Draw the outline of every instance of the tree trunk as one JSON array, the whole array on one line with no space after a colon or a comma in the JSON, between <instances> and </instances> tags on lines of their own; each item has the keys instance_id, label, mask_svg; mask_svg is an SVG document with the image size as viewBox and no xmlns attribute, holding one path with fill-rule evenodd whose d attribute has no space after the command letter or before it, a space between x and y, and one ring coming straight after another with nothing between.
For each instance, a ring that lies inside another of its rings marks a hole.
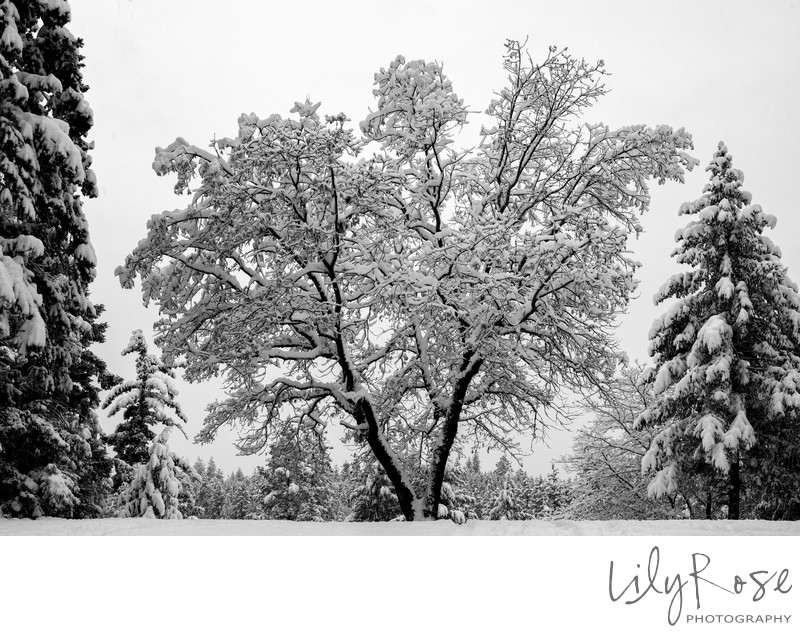
<instances>
[{"instance_id":1,"label":"tree trunk","mask_svg":"<svg viewBox=\"0 0 800 634\"><path fill-rule=\"evenodd\" d=\"M417 499L413 490L409 485L405 476L395 461L387 448L386 441L382 436L374 413L369 403L363 400L356 404L354 417L359 424L366 423L367 429L367 441L373 454L388 476L395 490L402 513L407 521L414 521L415 517L415 503Z\"/></svg>"},{"instance_id":2,"label":"tree trunk","mask_svg":"<svg viewBox=\"0 0 800 634\"><path fill-rule=\"evenodd\" d=\"M738 452L730 468L729 479L728 519L738 520L740 516L740 491L741 487L740 474Z\"/></svg>"},{"instance_id":3,"label":"tree trunk","mask_svg":"<svg viewBox=\"0 0 800 634\"><path fill-rule=\"evenodd\" d=\"M370 403L366 400L361 400L356 404L354 416L358 424L365 424L367 431L367 441L374 455L386 472L394 487L402 513L407 521L426 519L438 520L438 510L446 465L457 434L458 426L463 408L463 400L470 384L482 365L482 359L470 365L474 353L465 355L462 365L463 377L457 382L452 401L445 418L441 439L433 452L430 478L424 498L418 498L410 482L397 462L379 428L378 422Z\"/></svg>"},{"instance_id":4,"label":"tree trunk","mask_svg":"<svg viewBox=\"0 0 800 634\"><path fill-rule=\"evenodd\" d=\"M424 511L425 516L434 519L438 519L438 510L441 500L441 491L447 464L452 447L456 438L465 397L470 384L482 365L482 359L472 363L473 353L464 355L461 369L464 375L456 384L451 402L444 419L440 440L433 450L431 474L426 496L426 503Z\"/></svg>"}]
</instances>

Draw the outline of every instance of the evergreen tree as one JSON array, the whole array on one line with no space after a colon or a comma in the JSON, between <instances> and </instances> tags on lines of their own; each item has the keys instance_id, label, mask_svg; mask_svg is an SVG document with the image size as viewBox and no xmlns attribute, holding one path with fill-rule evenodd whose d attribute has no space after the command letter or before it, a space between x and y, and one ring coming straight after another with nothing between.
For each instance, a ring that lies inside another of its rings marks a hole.
<instances>
[{"instance_id":1,"label":"evergreen tree","mask_svg":"<svg viewBox=\"0 0 800 634\"><path fill-rule=\"evenodd\" d=\"M516 491L516 495L515 499L521 514L526 520L535 517L536 501L535 480L520 467L514 473L512 478L514 490Z\"/></svg>"},{"instance_id":2,"label":"evergreen tree","mask_svg":"<svg viewBox=\"0 0 800 634\"><path fill-rule=\"evenodd\" d=\"M507 477L502 483L498 490L491 509L489 510L488 515L491 520L515 520L526 519L520 509L516 499L517 491L514 483L512 479Z\"/></svg>"},{"instance_id":3,"label":"evergreen tree","mask_svg":"<svg viewBox=\"0 0 800 634\"><path fill-rule=\"evenodd\" d=\"M328 448L314 428L285 426L270 448L270 457L265 471L267 494L264 499L264 507L268 518L303 521L328 521L332 520L331 501L331 479L332 471Z\"/></svg>"},{"instance_id":4,"label":"evergreen tree","mask_svg":"<svg viewBox=\"0 0 800 634\"><path fill-rule=\"evenodd\" d=\"M201 516L203 509L197 504L197 493L202 477L195 471L186 471L182 469L179 476L182 485L178 497L178 508L183 518L197 518Z\"/></svg>"},{"instance_id":5,"label":"evergreen tree","mask_svg":"<svg viewBox=\"0 0 800 634\"><path fill-rule=\"evenodd\" d=\"M366 463L363 468L353 469L351 473L353 484L349 498L351 511L346 521L365 522L391 521L401 515L401 511L397 496L390 480L379 464L374 460Z\"/></svg>"},{"instance_id":6,"label":"evergreen tree","mask_svg":"<svg viewBox=\"0 0 800 634\"><path fill-rule=\"evenodd\" d=\"M458 524L462 524L468 519L477 519L477 499L471 494L469 485L470 477L467 471L456 464L445 471L442 489L442 494L439 514L439 518L448 518Z\"/></svg>"},{"instance_id":7,"label":"evergreen tree","mask_svg":"<svg viewBox=\"0 0 800 634\"><path fill-rule=\"evenodd\" d=\"M751 202L751 195L742 189L743 173L732 166L732 158L721 142L708 168L710 179L700 200L683 205L680 212L696 218L676 234L677 246L673 254L680 263L693 267L691 271L673 276L656 295L657 302L676 297L676 301L651 329L651 353L655 364L648 374L657 400L638 418L641 424L661 426L642 462L644 468L656 472L648 491L655 496L677 492L682 473L713 472L706 488L713 491L717 478L724 479L728 495L717 503L727 505L727 517L738 520L743 485L749 474L785 473L787 481L769 494L764 504L773 503L784 493L798 490L797 463L782 464L775 455L783 439L797 456L797 413L800 400L796 387L800 384L800 299L780 260L780 250L761 232L768 227L774 228L776 220ZM752 491L756 498L769 490Z\"/></svg>"},{"instance_id":8,"label":"evergreen tree","mask_svg":"<svg viewBox=\"0 0 800 634\"><path fill-rule=\"evenodd\" d=\"M174 381L175 375L174 368L148 352L148 346L141 330L134 330L128 343L121 355L136 354L136 379L122 382L113 387L105 399L102 406L111 417L122 410L124 420L109 437L108 442L115 449L118 458L129 465L145 462L148 458L148 445L155 435L154 428L161 425L176 426L183 431L181 425L173 420L172 413L185 423L187 419L176 399L178 393Z\"/></svg>"},{"instance_id":9,"label":"evergreen tree","mask_svg":"<svg viewBox=\"0 0 800 634\"><path fill-rule=\"evenodd\" d=\"M250 508L249 483L241 468L238 468L236 472L232 473L225 481L226 497L226 504L223 510L223 517L226 519L243 519L248 515Z\"/></svg>"},{"instance_id":10,"label":"evergreen tree","mask_svg":"<svg viewBox=\"0 0 800 634\"><path fill-rule=\"evenodd\" d=\"M477 474L481 473L481 467L479 455L477 451L474 451L471 456L468 457L465 463L465 471Z\"/></svg>"},{"instance_id":11,"label":"evergreen tree","mask_svg":"<svg viewBox=\"0 0 800 634\"><path fill-rule=\"evenodd\" d=\"M550 518L559 518L563 516L564 510L569 503L569 487L568 483L560 478L556 469L555 465L551 465L551 469L544 481L544 502L549 512L545 510L545 515Z\"/></svg>"},{"instance_id":12,"label":"evergreen tree","mask_svg":"<svg viewBox=\"0 0 800 634\"><path fill-rule=\"evenodd\" d=\"M547 486L544 478L540 475L535 478L531 478L530 482L532 489L529 495L530 503L529 508L533 518L540 519L550 518L551 514L551 510L547 503Z\"/></svg>"},{"instance_id":13,"label":"evergreen tree","mask_svg":"<svg viewBox=\"0 0 800 634\"><path fill-rule=\"evenodd\" d=\"M222 519L224 514L224 509L227 503L227 494L224 484L224 475L221 469L218 468L213 456L209 459L206 469L205 476L203 477L197 499L198 505L203 508L202 518L207 519Z\"/></svg>"},{"instance_id":14,"label":"evergreen tree","mask_svg":"<svg viewBox=\"0 0 800 634\"><path fill-rule=\"evenodd\" d=\"M198 456L193 466L193 467L198 474L205 477L206 471L206 467L205 463L202 458Z\"/></svg>"},{"instance_id":15,"label":"evergreen tree","mask_svg":"<svg viewBox=\"0 0 800 634\"><path fill-rule=\"evenodd\" d=\"M467 519L481 519L491 506L488 502L490 482L489 476L481 471L480 460L476 451L468 460L464 475L463 488L465 500L463 504L463 509Z\"/></svg>"},{"instance_id":16,"label":"evergreen tree","mask_svg":"<svg viewBox=\"0 0 800 634\"><path fill-rule=\"evenodd\" d=\"M346 518L350 511L349 503L348 476L350 464L346 461L340 469L338 465L334 465L331 481L332 484L330 508L333 521L342 521Z\"/></svg>"},{"instance_id":17,"label":"evergreen tree","mask_svg":"<svg viewBox=\"0 0 800 634\"><path fill-rule=\"evenodd\" d=\"M188 461L175 455L169 448L167 444L171 427L166 427L159 435L154 438L148 450L149 456L148 462L137 465L134 478L123 493L124 508L121 513L121 517L143 517L153 519L182 519L183 515L179 507L179 499L183 486L184 476L195 478L199 477Z\"/></svg>"},{"instance_id":18,"label":"evergreen tree","mask_svg":"<svg viewBox=\"0 0 800 634\"><path fill-rule=\"evenodd\" d=\"M69 517L91 517L102 513L111 465L105 450L105 439L93 410L98 405L98 380L103 389L110 383L104 365L88 348L104 340L105 325L97 321L103 307L91 304L88 288L95 275L96 260L82 206L82 196L95 196L97 190L86 138L92 124L92 112L83 97L81 42L66 27L71 11L66 1L6 0L0 4L0 192L0 422L0 511L17 516L59 515Z\"/></svg>"},{"instance_id":19,"label":"evergreen tree","mask_svg":"<svg viewBox=\"0 0 800 634\"><path fill-rule=\"evenodd\" d=\"M507 455L503 454L498 461L492 474L493 477L497 482L502 483L513 474L513 467L511 462Z\"/></svg>"}]
</instances>

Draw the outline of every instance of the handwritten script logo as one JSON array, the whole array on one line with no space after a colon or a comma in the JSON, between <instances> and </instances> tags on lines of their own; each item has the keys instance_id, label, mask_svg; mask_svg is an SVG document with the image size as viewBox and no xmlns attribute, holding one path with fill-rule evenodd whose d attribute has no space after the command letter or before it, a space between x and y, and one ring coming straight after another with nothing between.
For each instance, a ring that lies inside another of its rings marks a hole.
<instances>
[{"instance_id":1,"label":"handwritten script logo","mask_svg":"<svg viewBox=\"0 0 800 634\"><path fill-rule=\"evenodd\" d=\"M650 553L646 570L646 578L640 578L640 572L635 573L619 592L619 584L616 580L614 561L610 561L608 589L609 596L614 603L630 596L625 602L626 606L637 603L652 592L652 596L662 595L669 600L667 611L667 618L670 625L675 625L681 617L684 604L684 589L692 582L697 611L701 609L701 588L713 587L732 595L740 595L751 598L752 602L757 602L763 599L768 590L786 595L793 588L789 583L789 570L785 568L778 572L772 572L768 570L754 570L742 575L736 574L726 584L724 580L712 581L709 569L711 558L703 553L692 553L691 558L691 570L686 576L679 572L672 574L660 574L661 559L658 546L654 546ZM636 568L641 570L641 564L637 564Z\"/></svg>"}]
</instances>

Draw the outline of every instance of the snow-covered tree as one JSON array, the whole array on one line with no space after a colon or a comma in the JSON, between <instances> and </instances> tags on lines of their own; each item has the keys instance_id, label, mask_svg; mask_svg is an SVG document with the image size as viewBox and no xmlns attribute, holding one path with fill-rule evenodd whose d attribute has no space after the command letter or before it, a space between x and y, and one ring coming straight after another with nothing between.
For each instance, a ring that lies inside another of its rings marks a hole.
<instances>
[{"instance_id":1,"label":"snow-covered tree","mask_svg":"<svg viewBox=\"0 0 800 634\"><path fill-rule=\"evenodd\" d=\"M346 518L350 511L349 498L349 481L344 469L349 469L349 463L345 462L340 469L339 465L334 465L331 480L331 491L329 507L331 512L332 521L342 521Z\"/></svg>"},{"instance_id":2,"label":"snow-covered tree","mask_svg":"<svg viewBox=\"0 0 800 634\"><path fill-rule=\"evenodd\" d=\"M502 483L504 482L513 475L513 466L508 456L503 454L499 459L494 469L491 474L493 479L498 483Z\"/></svg>"},{"instance_id":3,"label":"snow-covered tree","mask_svg":"<svg viewBox=\"0 0 800 634\"><path fill-rule=\"evenodd\" d=\"M544 480L543 495L544 507L544 514L550 518L563 518L566 507L569 505L571 498L571 484L569 481L562 479L559 475L555 465L553 464L550 471Z\"/></svg>"},{"instance_id":4,"label":"snow-covered tree","mask_svg":"<svg viewBox=\"0 0 800 634\"><path fill-rule=\"evenodd\" d=\"M512 478L513 486L516 493L515 500L522 516L526 519L531 519L536 517L537 513L537 504L538 500L536 484L536 480L527 473L522 467L514 471Z\"/></svg>"},{"instance_id":5,"label":"snow-covered tree","mask_svg":"<svg viewBox=\"0 0 800 634\"><path fill-rule=\"evenodd\" d=\"M727 517L739 518L743 477L749 470L764 471L778 466L769 450L783 431L797 440L797 416L800 404L800 298L782 263L780 250L762 231L775 227L776 219L751 202L751 194L741 189L744 174L732 166L732 157L721 142L707 170L711 177L700 200L682 205L680 212L695 218L676 234L677 246L673 254L678 262L690 266L692 270L672 276L656 295L657 303L673 297L675 301L655 323L650 333L653 364L648 373L657 400L638 418L640 424L658 426L658 432L643 459L643 469L656 472L648 490L654 497L677 492L681 475L706 467L727 481L727 497L719 502L727 505Z\"/></svg>"},{"instance_id":6,"label":"snow-covered tree","mask_svg":"<svg viewBox=\"0 0 800 634\"><path fill-rule=\"evenodd\" d=\"M345 520L356 522L371 522L390 521L396 519L402 513L396 492L390 480L381 466L374 461L370 461L361 469L354 470L352 476L354 481L349 498L351 511Z\"/></svg>"},{"instance_id":7,"label":"snow-covered tree","mask_svg":"<svg viewBox=\"0 0 800 634\"><path fill-rule=\"evenodd\" d=\"M297 428L286 425L270 446L268 465L264 471L266 493L263 504L267 518L303 521L328 521L334 518L331 510L332 472L329 449L324 440L311 428L304 426Z\"/></svg>"},{"instance_id":8,"label":"snow-covered tree","mask_svg":"<svg viewBox=\"0 0 800 634\"><path fill-rule=\"evenodd\" d=\"M456 464L446 470L443 482L439 514L439 518L448 518L461 525L468 519L477 519L479 511L478 501L471 490L472 475L459 465Z\"/></svg>"},{"instance_id":9,"label":"snow-covered tree","mask_svg":"<svg viewBox=\"0 0 800 634\"><path fill-rule=\"evenodd\" d=\"M690 134L666 127L581 125L577 118L605 92L603 62L592 64L553 48L537 65L517 42L508 42L505 63L509 81L486 110L492 125L482 130L483 142L474 150L457 149L454 138L469 114L439 64L399 57L375 75L376 108L361 124L361 139L347 128L345 114L321 117L316 103L295 103L294 117L241 115L237 137L215 140L211 152L180 139L156 152L154 167L158 174L176 173L176 192L193 192L188 207L152 217L147 235L117 272L125 288L141 276L144 301L157 303L164 318L156 324L157 342L168 354L186 354L188 380L225 373L229 398L212 406L200 439L212 439L223 424L250 427L238 445L246 454L263 450L275 425L338 421L367 445L388 476L406 519L436 518L448 459L459 438L514 451L516 437L559 418L558 395L602 382L612 367L612 327L635 285L626 237L640 230L639 215L649 207L648 179L679 180L692 164ZM417 486L413 476L421 471L430 476Z\"/></svg>"},{"instance_id":10,"label":"snow-covered tree","mask_svg":"<svg viewBox=\"0 0 800 634\"><path fill-rule=\"evenodd\" d=\"M120 382L112 388L103 402L102 407L107 410L110 417L122 411L123 420L109 437L108 442L115 450L119 458L131 466L148 460L148 445L155 435L154 428L162 426L176 426L183 431L180 423L174 420L173 415L187 423L187 418L176 399L178 392L174 382L175 372L173 367L148 352L148 346L141 330L134 330L128 343L121 355L136 354L136 379Z\"/></svg>"},{"instance_id":11,"label":"snow-covered tree","mask_svg":"<svg viewBox=\"0 0 800 634\"><path fill-rule=\"evenodd\" d=\"M228 503L224 482L224 474L217 466L215 460L212 455L204 471L196 469L201 477L195 496L195 501L200 511L202 519L218 519L223 517L223 509ZM202 461L198 457L197 464L202 467Z\"/></svg>"},{"instance_id":12,"label":"snow-covered tree","mask_svg":"<svg viewBox=\"0 0 800 634\"><path fill-rule=\"evenodd\" d=\"M513 478L507 477L502 483L496 494L494 501L487 515L492 520L516 520L527 519L521 510L516 499L517 494L516 485Z\"/></svg>"},{"instance_id":13,"label":"snow-covered tree","mask_svg":"<svg viewBox=\"0 0 800 634\"><path fill-rule=\"evenodd\" d=\"M182 519L183 515L179 508L180 503L179 499L186 476L198 480L199 476L189 462L170 451L168 441L171 428L167 427L154 438L148 449L149 459L146 463L137 465L133 479L123 493L122 498L124 506L120 514L121 517L143 517L153 519Z\"/></svg>"},{"instance_id":14,"label":"snow-covered tree","mask_svg":"<svg viewBox=\"0 0 800 634\"><path fill-rule=\"evenodd\" d=\"M105 326L96 321L103 307L92 305L87 288L95 275L96 260L82 206L82 196L96 196L95 177L91 169L87 136L92 124L92 111L83 97L81 41L69 32L70 6L65 0L3 0L0 4L0 234L0 452L0 509L13 515L61 515L71 517L93 516L101 512L110 465L102 432L93 410L98 402L98 378L105 388L105 366L89 349L92 344L103 341Z\"/></svg>"},{"instance_id":15,"label":"snow-covered tree","mask_svg":"<svg viewBox=\"0 0 800 634\"><path fill-rule=\"evenodd\" d=\"M224 480L224 486L226 493L225 505L222 510L222 518L227 519L244 519L250 511L250 507L251 503L248 478L246 478L241 468L239 468Z\"/></svg>"},{"instance_id":16,"label":"snow-covered tree","mask_svg":"<svg viewBox=\"0 0 800 634\"><path fill-rule=\"evenodd\" d=\"M621 519L664 519L678 515L686 506L686 500L691 497L684 483L664 500L653 500L647 493L650 478L642 473L642 459L650 447L656 431L653 427L635 428L634 422L641 412L653 403L649 387L639 381L644 368L638 365L625 365L615 379L596 397L587 402L586 411L594 418L576 432L572 445L572 453L561 460L566 470L575 477L574 496L569 511L570 518L602 520Z\"/></svg>"},{"instance_id":17,"label":"snow-covered tree","mask_svg":"<svg viewBox=\"0 0 800 634\"><path fill-rule=\"evenodd\" d=\"M480 458L476 450L471 455L467 457L465 464L465 470L469 473L477 474L481 473L481 467Z\"/></svg>"}]
</instances>

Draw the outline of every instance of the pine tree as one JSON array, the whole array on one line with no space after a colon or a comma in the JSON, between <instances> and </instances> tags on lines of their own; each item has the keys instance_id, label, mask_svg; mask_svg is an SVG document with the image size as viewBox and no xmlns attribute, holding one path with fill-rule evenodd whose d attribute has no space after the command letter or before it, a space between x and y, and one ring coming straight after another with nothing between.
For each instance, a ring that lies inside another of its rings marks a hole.
<instances>
[{"instance_id":1,"label":"pine tree","mask_svg":"<svg viewBox=\"0 0 800 634\"><path fill-rule=\"evenodd\" d=\"M471 456L468 457L465 463L465 471L473 473L481 473L481 467L479 455L477 451L474 451Z\"/></svg>"},{"instance_id":2,"label":"pine tree","mask_svg":"<svg viewBox=\"0 0 800 634\"><path fill-rule=\"evenodd\" d=\"M561 518L570 501L569 483L560 478L556 469L555 465L551 465L551 469L544 481L544 501L549 511L544 514L550 518Z\"/></svg>"},{"instance_id":3,"label":"pine tree","mask_svg":"<svg viewBox=\"0 0 800 634\"><path fill-rule=\"evenodd\" d=\"M81 42L66 27L71 15L67 1L6 0L0 4L0 192L0 420L0 511L19 516L59 515L70 517L93 517L102 512L111 465L105 450L105 439L93 410L98 404L97 382L107 388L109 378L104 365L88 348L104 339L105 325L97 321L103 307L91 304L88 288L95 275L96 261L80 196L95 196L97 191L86 139L92 124L92 112L83 97Z\"/></svg>"},{"instance_id":4,"label":"pine tree","mask_svg":"<svg viewBox=\"0 0 800 634\"><path fill-rule=\"evenodd\" d=\"M122 410L124 420L109 437L108 442L115 449L118 458L129 465L146 462L148 458L148 445L155 435L154 428L161 425L176 426L183 431L181 425L173 419L170 410L182 421L188 421L176 399L178 393L174 383L175 373L173 366L148 353L148 346L141 330L134 330L128 343L121 355L136 354L136 379L122 382L114 386L105 399L102 406L111 417Z\"/></svg>"},{"instance_id":5,"label":"pine tree","mask_svg":"<svg viewBox=\"0 0 800 634\"><path fill-rule=\"evenodd\" d=\"M516 492L516 502L520 512L524 519L532 519L535 515L535 481L524 469L520 468L514 472L512 479L514 488Z\"/></svg>"},{"instance_id":6,"label":"pine tree","mask_svg":"<svg viewBox=\"0 0 800 634\"><path fill-rule=\"evenodd\" d=\"M356 522L374 522L394 520L402 514L397 496L390 480L385 472L377 462L366 458L363 467L353 469L351 473L352 485L349 501L352 510L345 520Z\"/></svg>"},{"instance_id":7,"label":"pine tree","mask_svg":"<svg viewBox=\"0 0 800 634\"><path fill-rule=\"evenodd\" d=\"M350 466L346 461L341 468L337 465L334 465L331 478L331 486L330 509L333 521L342 521L346 518L350 511L349 503L348 474Z\"/></svg>"},{"instance_id":8,"label":"pine tree","mask_svg":"<svg viewBox=\"0 0 800 634\"><path fill-rule=\"evenodd\" d=\"M530 504L529 508L533 518L538 519L542 519L549 518L551 510L547 503L547 486L544 477L539 475L530 480L531 491L529 495Z\"/></svg>"},{"instance_id":9,"label":"pine tree","mask_svg":"<svg viewBox=\"0 0 800 634\"><path fill-rule=\"evenodd\" d=\"M462 468L458 463L446 470L443 482L441 504L442 508L439 514L440 518L448 518L458 524L462 524L468 519L477 519L478 500L470 491L471 475L466 468Z\"/></svg>"},{"instance_id":10,"label":"pine tree","mask_svg":"<svg viewBox=\"0 0 800 634\"><path fill-rule=\"evenodd\" d=\"M313 428L285 426L270 448L270 457L265 472L267 493L264 499L264 507L268 518L301 521L330 521L333 517L331 509L331 482L332 470L328 447Z\"/></svg>"},{"instance_id":11,"label":"pine tree","mask_svg":"<svg viewBox=\"0 0 800 634\"><path fill-rule=\"evenodd\" d=\"M197 504L202 507L202 518L207 519L222 519L224 514L224 509L227 503L227 494L224 484L224 475L221 469L217 467L215 460L212 455L208 462L205 473L202 479L197 497Z\"/></svg>"},{"instance_id":12,"label":"pine tree","mask_svg":"<svg viewBox=\"0 0 800 634\"><path fill-rule=\"evenodd\" d=\"M181 483L181 490L178 496L178 508L183 518L197 518L201 516L203 509L197 504L197 492L202 478L196 470L192 471L186 471L181 469L179 476Z\"/></svg>"},{"instance_id":13,"label":"pine tree","mask_svg":"<svg viewBox=\"0 0 800 634\"><path fill-rule=\"evenodd\" d=\"M226 519L244 519L250 511L251 499L250 501L249 478L246 478L240 466L236 472L232 473L225 481L224 486L226 493L225 505L222 512L222 517Z\"/></svg>"},{"instance_id":14,"label":"pine tree","mask_svg":"<svg viewBox=\"0 0 800 634\"><path fill-rule=\"evenodd\" d=\"M517 492L515 484L511 478L507 477L497 491L492 507L488 513L488 517L492 520L516 520L525 519L516 500Z\"/></svg>"},{"instance_id":15,"label":"pine tree","mask_svg":"<svg viewBox=\"0 0 800 634\"><path fill-rule=\"evenodd\" d=\"M149 456L148 462L137 465L134 478L123 493L123 501L125 505L120 515L124 517L143 517L153 519L182 519L183 515L179 507L179 500L185 475L195 479L199 477L187 460L179 457L170 451L167 443L171 429L167 426L159 435L154 438L148 450Z\"/></svg>"},{"instance_id":16,"label":"pine tree","mask_svg":"<svg viewBox=\"0 0 800 634\"><path fill-rule=\"evenodd\" d=\"M481 519L488 511L491 507L490 500L486 500L489 496L490 480L490 474L483 473L481 470L480 460L477 451L468 458L462 485L464 497L466 501L463 504L463 509L467 519Z\"/></svg>"},{"instance_id":17,"label":"pine tree","mask_svg":"<svg viewBox=\"0 0 800 634\"><path fill-rule=\"evenodd\" d=\"M511 462L507 455L503 454L498 461L492 474L493 478L498 482L502 483L513 474L513 467Z\"/></svg>"},{"instance_id":18,"label":"pine tree","mask_svg":"<svg viewBox=\"0 0 800 634\"><path fill-rule=\"evenodd\" d=\"M654 325L650 334L654 367L648 372L657 401L639 417L638 423L661 426L643 460L643 467L656 472L648 491L655 496L676 492L681 474L710 473L706 488L713 491L719 479L724 480L728 495L717 503L726 504L728 518L739 519L743 483L752 471L766 473L771 470L788 471L776 461L775 449L784 435L796 454L800 375L800 299L780 260L780 250L762 232L777 221L751 202L751 195L742 189L743 173L732 166L732 157L721 142L708 169L711 177L700 200L683 205L680 212L696 218L676 234L677 246L673 254L678 262L691 266L693 270L673 276L656 295L657 302L676 297L676 301ZM790 486L798 480L796 466L793 477L787 473Z\"/></svg>"}]
</instances>

